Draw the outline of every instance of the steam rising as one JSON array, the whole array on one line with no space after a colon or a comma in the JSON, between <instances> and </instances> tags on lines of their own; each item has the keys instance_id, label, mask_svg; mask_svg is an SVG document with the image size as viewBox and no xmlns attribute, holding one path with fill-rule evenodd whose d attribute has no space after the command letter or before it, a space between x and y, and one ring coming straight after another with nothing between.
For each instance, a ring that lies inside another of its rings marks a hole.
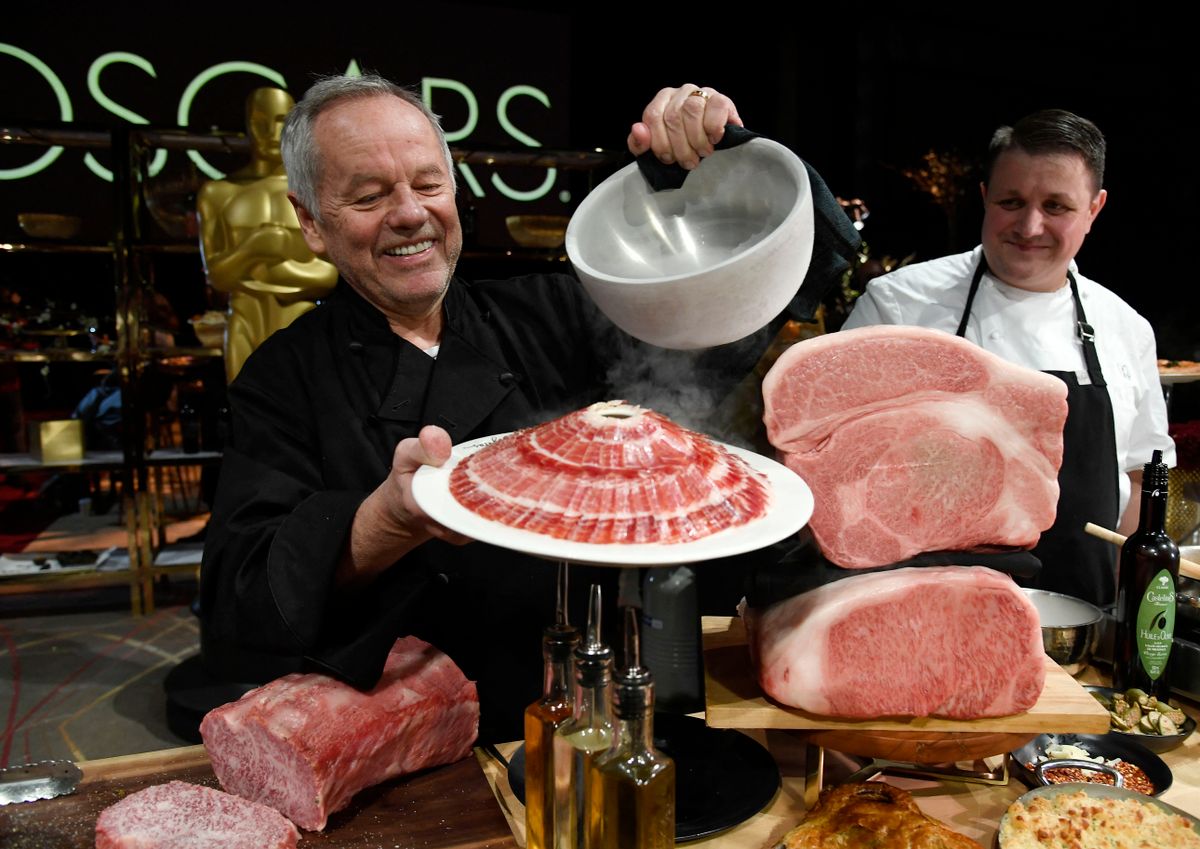
<instances>
[{"instance_id":1,"label":"steam rising","mask_svg":"<svg viewBox=\"0 0 1200 849\"><path fill-rule=\"evenodd\" d=\"M756 435L761 421L761 379L754 374L754 365L772 336L768 327L742 340L715 348L691 351L670 350L647 344L620 332L612 334L610 347L606 353L608 397L651 409L690 429L707 434L721 441L758 451Z\"/></svg>"}]
</instances>

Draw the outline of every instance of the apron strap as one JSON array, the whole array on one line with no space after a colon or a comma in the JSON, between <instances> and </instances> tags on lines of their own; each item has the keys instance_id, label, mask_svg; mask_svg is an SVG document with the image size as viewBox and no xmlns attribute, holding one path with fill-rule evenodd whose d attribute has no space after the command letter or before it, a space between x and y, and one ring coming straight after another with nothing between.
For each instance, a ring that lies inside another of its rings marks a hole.
<instances>
[{"instance_id":1,"label":"apron strap","mask_svg":"<svg viewBox=\"0 0 1200 849\"><path fill-rule=\"evenodd\" d=\"M1081 342L1084 357L1091 384L1098 387L1105 387L1106 383L1101 368L1094 341L1094 330L1087 320L1080 297L1077 282L1072 272L1068 270L1068 278L1072 293L1077 318L1076 333Z\"/></svg>"},{"instance_id":2,"label":"apron strap","mask_svg":"<svg viewBox=\"0 0 1200 849\"><path fill-rule=\"evenodd\" d=\"M1076 313L1076 333L1081 343L1085 362L1091 384L1098 387L1107 387L1094 343L1094 330L1087 320L1079 293L1077 282L1073 273L1069 269L1067 274ZM956 333L960 337L964 337L976 295L983 275L988 269L986 258L982 255L973 275L966 302Z\"/></svg>"},{"instance_id":3,"label":"apron strap","mask_svg":"<svg viewBox=\"0 0 1200 849\"><path fill-rule=\"evenodd\" d=\"M986 257L981 255L980 261L977 266L973 275L971 284L969 288L967 299L956 333L958 337L965 337L965 332L969 319L972 310L973 302L977 293L982 276L987 269L987 264Z\"/></svg>"}]
</instances>

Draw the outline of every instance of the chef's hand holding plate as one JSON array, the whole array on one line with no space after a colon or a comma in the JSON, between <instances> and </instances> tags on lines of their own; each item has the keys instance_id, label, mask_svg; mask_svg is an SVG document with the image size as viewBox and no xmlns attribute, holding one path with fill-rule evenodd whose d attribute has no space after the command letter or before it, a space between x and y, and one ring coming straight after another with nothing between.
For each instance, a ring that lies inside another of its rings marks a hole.
<instances>
[{"instance_id":1,"label":"chef's hand holding plate","mask_svg":"<svg viewBox=\"0 0 1200 849\"><path fill-rule=\"evenodd\" d=\"M665 164L677 163L688 171L698 166L701 159L712 154L715 145L724 135L725 126L730 123L743 126L735 105L731 99L710 87L699 87L690 83L677 88L663 88L645 108L640 122L633 124L627 142L630 151L636 156L651 150Z\"/></svg>"},{"instance_id":2,"label":"chef's hand holding plate","mask_svg":"<svg viewBox=\"0 0 1200 849\"><path fill-rule=\"evenodd\" d=\"M446 528L429 517L412 496L412 477L422 465L440 467L451 457L452 439L444 429L434 426L425 426L416 438L408 438L399 442L394 452L392 466L387 478L361 504L352 524L348 549L338 570L337 580L340 585L357 584L371 579L421 544L434 537L456 545L471 542L470 538Z\"/></svg>"}]
</instances>

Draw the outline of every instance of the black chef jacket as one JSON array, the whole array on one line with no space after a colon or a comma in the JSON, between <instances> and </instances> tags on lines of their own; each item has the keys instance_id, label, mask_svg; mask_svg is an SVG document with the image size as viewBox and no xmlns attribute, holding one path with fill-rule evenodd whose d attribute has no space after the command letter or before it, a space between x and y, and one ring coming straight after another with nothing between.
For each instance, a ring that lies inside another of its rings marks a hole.
<instances>
[{"instance_id":1,"label":"black chef jacket","mask_svg":"<svg viewBox=\"0 0 1200 849\"><path fill-rule=\"evenodd\" d=\"M201 649L206 669L225 680L260 683L291 671L317 669L362 688L372 687L397 636L414 633L445 651L480 688L482 739L519 739L521 709L538 697L541 685L541 632L553 619L556 564L479 543L455 546L431 539L360 591L335 590L333 577L360 502L387 476L396 443L431 423L446 428L455 443L535 424L607 397L606 372L614 345L637 345L601 315L572 276L532 275L504 281L452 281L444 301L444 333L436 360L393 333L382 314L343 282L329 300L266 340L247 362L229 390L233 420L201 567ZM722 373L729 388L750 371L779 323L746 340L697 354L656 350L655 356L673 356L709 385ZM616 570L571 566L571 581L581 603L591 581L605 583L606 609L615 597ZM572 621L582 622L582 603Z\"/></svg>"},{"instance_id":2,"label":"black chef jacket","mask_svg":"<svg viewBox=\"0 0 1200 849\"><path fill-rule=\"evenodd\" d=\"M444 302L445 328L436 360L393 333L382 314L343 282L330 300L268 339L249 359L229 390L233 421L205 548L201 586L202 648L206 667L225 678L257 683L300 668L327 671L361 688L374 685L395 637L412 632L440 647L479 683L481 700L502 691L519 701L533 701L540 686L540 632L553 618L555 565L477 543L459 547L434 540L422 545L360 592L335 591L333 578L359 504L387 475L396 444L429 423L443 426L457 442L530 425L601 399L603 376L595 351L610 330L572 277L534 275L505 281L452 281Z\"/></svg>"}]
</instances>

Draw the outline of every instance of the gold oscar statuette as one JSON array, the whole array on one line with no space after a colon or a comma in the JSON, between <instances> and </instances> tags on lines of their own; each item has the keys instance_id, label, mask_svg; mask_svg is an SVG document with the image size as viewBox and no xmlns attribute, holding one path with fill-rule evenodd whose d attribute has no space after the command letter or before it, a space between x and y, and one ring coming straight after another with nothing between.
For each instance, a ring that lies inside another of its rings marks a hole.
<instances>
[{"instance_id":1,"label":"gold oscar statuette","mask_svg":"<svg viewBox=\"0 0 1200 849\"><path fill-rule=\"evenodd\" d=\"M315 306L315 301L330 292L338 280L335 266L315 256L305 243L296 215L287 197L288 185L280 154L280 139L284 119L294 104L292 96L279 88L257 88L247 98L246 113L247 132L253 149L251 162L222 180L207 181L200 189L197 201L202 256L209 285L229 295L225 350L226 377L232 381L251 352L273 332L282 328Z\"/></svg>"}]
</instances>

